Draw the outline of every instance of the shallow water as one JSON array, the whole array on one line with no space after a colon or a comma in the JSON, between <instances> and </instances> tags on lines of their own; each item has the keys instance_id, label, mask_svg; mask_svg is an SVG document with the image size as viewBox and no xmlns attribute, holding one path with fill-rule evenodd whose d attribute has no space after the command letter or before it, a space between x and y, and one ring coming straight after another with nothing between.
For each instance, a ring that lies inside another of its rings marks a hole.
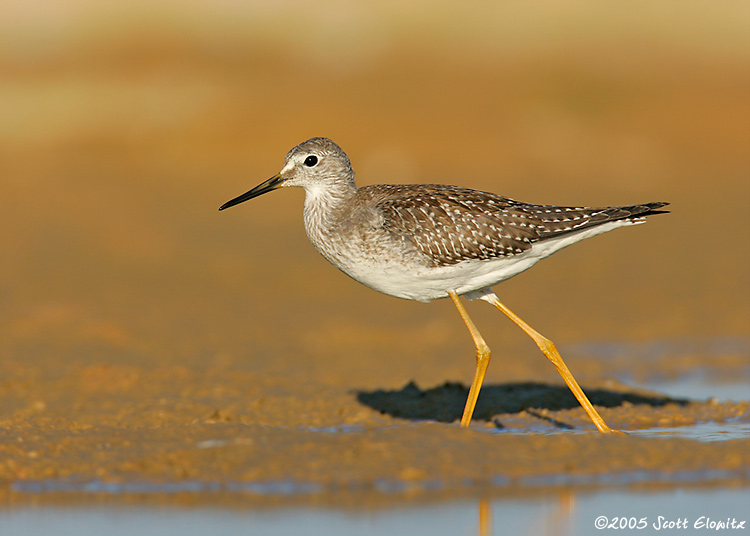
<instances>
[{"instance_id":1,"label":"shallow water","mask_svg":"<svg viewBox=\"0 0 750 536\"><path fill-rule=\"evenodd\" d=\"M694 400L704 400L714 398L721 401L733 401L750 400L750 379L741 378L737 381L726 381L718 382L710 380L705 372L696 371L674 381L668 381L648 382L640 386L647 389L656 391L675 398L688 398Z\"/></svg>"},{"instance_id":2,"label":"shallow water","mask_svg":"<svg viewBox=\"0 0 750 536\"><path fill-rule=\"evenodd\" d=\"M750 438L750 423L746 422L734 423L730 422L722 423L707 422L691 426L676 427L670 428L655 428L630 432L631 434L648 437L680 437L704 442L721 441L725 441L735 439Z\"/></svg>"},{"instance_id":3,"label":"shallow water","mask_svg":"<svg viewBox=\"0 0 750 536\"><path fill-rule=\"evenodd\" d=\"M0 512L0 524L3 536L91 536L103 534L114 536L178 534L184 536L239 534L334 536L356 534L360 536L391 534L480 534L480 501L460 500L433 504L361 511L323 508L292 508L264 510L253 509L121 507L53 507L6 509ZM547 534L578 535L601 534L594 524L604 522L599 517L604 516L608 523L620 523L623 516L629 522L645 523L647 530L630 532L650 533L669 522L685 519L690 530L697 524L731 520L746 521L750 518L750 488L716 489L668 490L657 492L620 491L578 492L568 490L533 498L487 500L489 516L483 518L487 528L484 534Z\"/></svg>"},{"instance_id":4,"label":"shallow water","mask_svg":"<svg viewBox=\"0 0 750 536\"><path fill-rule=\"evenodd\" d=\"M733 383L718 383L707 381L705 374L696 373L677 381L652 383L643 386L674 397L683 397L696 400L713 398L722 401L733 401L750 400L750 384L745 381ZM658 427L642 430L634 430L631 434L648 437L680 437L704 442L721 441L744 438L750 438L750 428L749 415L745 417L720 423L712 422L703 422L691 426L669 427Z\"/></svg>"}]
</instances>

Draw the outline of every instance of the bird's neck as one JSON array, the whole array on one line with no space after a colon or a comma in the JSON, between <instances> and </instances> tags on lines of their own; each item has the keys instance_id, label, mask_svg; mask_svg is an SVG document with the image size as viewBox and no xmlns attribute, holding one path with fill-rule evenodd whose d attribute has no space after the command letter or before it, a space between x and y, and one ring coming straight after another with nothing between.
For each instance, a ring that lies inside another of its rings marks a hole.
<instances>
[{"instance_id":1,"label":"bird's neck","mask_svg":"<svg viewBox=\"0 0 750 536\"><path fill-rule=\"evenodd\" d=\"M352 202L357 190L353 180L349 181L339 181L332 185L317 186L310 188L305 188L306 192L304 207L304 221L306 233L313 246L328 260L338 266L337 260L339 253L335 246L340 241L334 240L344 224L352 207Z\"/></svg>"},{"instance_id":2,"label":"bird's neck","mask_svg":"<svg viewBox=\"0 0 750 536\"><path fill-rule=\"evenodd\" d=\"M349 181L338 181L328 184L314 186L305 188L304 216L306 228L334 225L342 218L357 190L353 179Z\"/></svg>"}]
</instances>

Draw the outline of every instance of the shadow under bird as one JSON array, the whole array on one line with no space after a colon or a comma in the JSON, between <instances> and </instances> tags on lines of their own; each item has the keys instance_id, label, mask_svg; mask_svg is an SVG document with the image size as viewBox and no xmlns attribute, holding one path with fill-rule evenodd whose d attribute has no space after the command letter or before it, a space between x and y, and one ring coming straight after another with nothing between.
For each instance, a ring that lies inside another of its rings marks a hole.
<instances>
[{"instance_id":1,"label":"shadow under bird","mask_svg":"<svg viewBox=\"0 0 750 536\"><path fill-rule=\"evenodd\" d=\"M659 209L669 203L655 202L629 206L599 207L569 207L523 203L495 194L454 186L426 184L357 186L348 155L330 139L317 137L307 140L290 150L279 173L251 190L221 205L222 210L282 187L300 187L305 190L304 223L309 240L325 259L349 276L370 288L391 296L425 302L442 298L451 299L472 336L477 352L475 373L461 420L461 426L469 426L490 358L490 350L460 301L459 296L486 301L495 306L530 336L556 368L598 429L603 433L616 432L606 424L581 389L551 341L538 333L500 302L491 287L528 269L540 260L572 244L619 227L644 223L646 216L667 212Z\"/></svg>"}]
</instances>

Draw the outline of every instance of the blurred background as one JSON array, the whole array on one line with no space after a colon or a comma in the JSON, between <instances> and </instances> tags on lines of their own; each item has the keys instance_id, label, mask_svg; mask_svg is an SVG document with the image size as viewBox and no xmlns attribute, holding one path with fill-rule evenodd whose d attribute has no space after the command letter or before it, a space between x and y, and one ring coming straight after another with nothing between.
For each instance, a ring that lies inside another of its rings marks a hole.
<instances>
[{"instance_id":1,"label":"blurred background","mask_svg":"<svg viewBox=\"0 0 750 536\"><path fill-rule=\"evenodd\" d=\"M400 2L187 0L183 1L4 0L0 5L0 252L0 341L6 377L34 368L58 375L72 367L104 362L137 366L227 367L359 387L399 386L414 378L427 385L449 379L468 382L473 372L473 347L449 302L427 306L378 295L330 268L307 243L301 219L303 192L284 190L219 214L218 206L277 173L289 148L313 136L331 137L350 154L359 184L413 182L459 184L535 203L605 205L670 200L672 214L571 247L495 290L508 306L556 342L685 340L750 336L750 6L746 1L524 2ZM516 328L490 308L477 304L469 309L493 348L532 348ZM526 376L512 362L490 369L489 381Z\"/></svg>"}]
</instances>

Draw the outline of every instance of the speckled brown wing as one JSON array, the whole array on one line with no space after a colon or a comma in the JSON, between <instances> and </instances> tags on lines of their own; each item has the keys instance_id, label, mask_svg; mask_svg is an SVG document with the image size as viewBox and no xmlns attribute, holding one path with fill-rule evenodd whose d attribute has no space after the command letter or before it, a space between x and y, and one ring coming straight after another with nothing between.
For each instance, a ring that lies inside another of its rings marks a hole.
<instances>
[{"instance_id":1,"label":"speckled brown wing","mask_svg":"<svg viewBox=\"0 0 750 536\"><path fill-rule=\"evenodd\" d=\"M486 260L513 256L526 252L537 242L616 220L638 218L654 212L665 203L653 203L635 206L598 208L580 207L564 207L521 203L499 195L451 186L435 185L380 185L367 187L378 200L374 207L382 213L384 229L409 241L435 266L449 265L468 260Z\"/></svg>"},{"instance_id":2,"label":"speckled brown wing","mask_svg":"<svg viewBox=\"0 0 750 536\"><path fill-rule=\"evenodd\" d=\"M524 215L518 212L512 201L501 196L457 187L434 185L411 185L397 186L381 185L376 209L382 212L385 229L408 240L436 266L456 264L466 260L482 260L511 256L528 250L539 235L531 228L523 224Z\"/></svg>"},{"instance_id":3,"label":"speckled brown wing","mask_svg":"<svg viewBox=\"0 0 750 536\"><path fill-rule=\"evenodd\" d=\"M566 234L580 231L612 221L623 220L643 220L646 216L666 212L657 210L669 204L661 202L648 203L639 205L606 207L569 207L549 205L537 205L513 202L518 210L526 214L529 222L534 228L538 235L538 240L545 240Z\"/></svg>"}]
</instances>

